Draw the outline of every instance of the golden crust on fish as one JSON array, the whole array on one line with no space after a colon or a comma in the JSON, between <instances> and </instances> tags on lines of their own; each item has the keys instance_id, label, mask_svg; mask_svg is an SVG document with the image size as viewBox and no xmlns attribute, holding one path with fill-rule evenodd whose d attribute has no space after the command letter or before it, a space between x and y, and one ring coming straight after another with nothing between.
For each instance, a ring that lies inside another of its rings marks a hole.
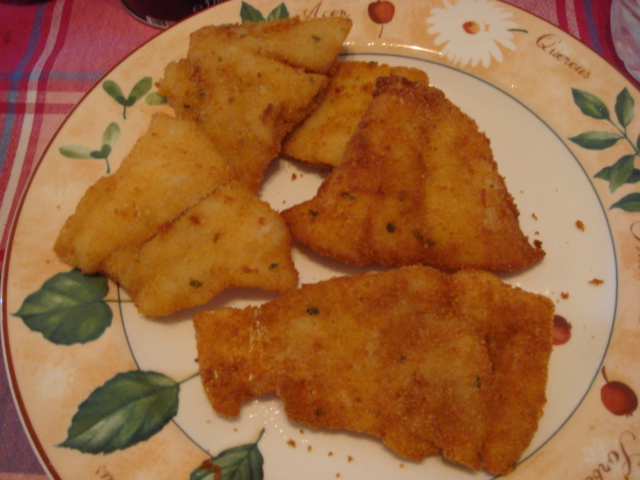
<instances>
[{"instance_id":1,"label":"golden crust on fish","mask_svg":"<svg viewBox=\"0 0 640 480\"><path fill-rule=\"evenodd\" d=\"M485 468L492 472L500 473L510 465L515 468L515 461L527 447L537 428L543 405L546 401L545 391L547 380L547 364L551 353L554 306L550 300L540 295L527 294L520 289L498 287L497 278L478 271L469 271L457 276L453 294L457 296L460 315L468 319L477 330L488 332L486 345L494 373L489 393L489 400L491 407L487 421L490 427L486 432L481 454ZM496 289L501 291L495 298Z\"/></svg>"},{"instance_id":2,"label":"golden crust on fish","mask_svg":"<svg viewBox=\"0 0 640 480\"><path fill-rule=\"evenodd\" d=\"M352 21L345 17L330 17L301 20L298 16L287 19L265 22L246 22L236 25L206 26L191 34L190 56L210 50L218 50L232 44L255 53L306 71L324 74L330 73L335 66L336 60L342 49L343 43L351 28Z\"/></svg>"},{"instance_id":3,"label":"golden crust on fish","mask_svg":"<svg viewBox=\"0 0 640 480\"><path fill-rule=\"evenodd\" d=\"M513 271L533 265L545 257L542 248L530 244L520 228L518 211L493 158L489 140L479 131L476 123L446 98L441 91L395 76L379 78L374 97L347 148L343 162L333 170L312 199L283 211L282 215L295 238L323 254L348 263L360 265L375 263L392 266L422 263L444 269L474 268L501 271Z\"/></svg>"},{"instance_id":4,"label":"golden crust on fish","mask_svg":"<svg viewBox=\"0 0 640 480\"><path fill-rule=\"evenodd\" d=\"M55 243L54 250L64 262L87 273L95 273L101 269L106 258L113 252L130 244L139 244L154 235L160 226L176 217L211 192L215 186L229 181L232 177L232 172L227 162L211 142L193 122L177 119L164 114L158 114L153 116L147 131L143 134L115 172L98 180L84 195L77 206L74 214L68 218Z\"/></svg>"},{"instance_id":5,"label":"golden crust on fish","mask_svg":"<svg viewBox=\"0 0 640 480\"><path fill-rule=\"evenodd\" d=\"M426 73L418 69L400 66L394 67L374 62L346 61L339 62L335 73L331 77L328 87L318 108L286 137L282 147L282 153L286 156L312 164L331 166L335 166L342 162L348 141L354 134L363 115L372 99L378 77L395 74L428 86L429 79Z\"/></svg>"},{"instance_id":6,"label":"golden crust on fish","mask_svg":"<svg viewBox=\"0 0 640 480\"><path fill-rule=\"evenodd\" d=\"M167 67L159 91L168 97L178 116L191 119L199 124L233 167L236 175L250 190L257 191L262 181L264 170L280 150L280 141L284 134L307 113L328 81L325 76L303 72L276 61L262 57L248 58L244 51L237 49L229 49L217 66L202 63L196 64L184 59Z\"/></svg>"},{"instance_id":7,"label":"golden crust on fish","mask_svg":"<svg viewBox=\"0 0 640 480\"><path fill-rule=\"evenodd\" d=\"M158 114L115 174L103 178L90 188L60 232L54 248L62 260L86 273L103 272L124 286L144 315L168 315L179 309L200 304L229 286L248 286L280 291L296 286L297 274L290 257L290 236L280 217L256 197L266 165L279 153L282 137L311 111L325 87L351 25L349 18L304 21L297 19L203 28L192 35L187 58L168 65L158 91L167 96L178 118ZM211 229L225 231L213 244ZM254 244L260 238L265 244Z\"/></svg>"},{"instance_id":8,"label":"golden crust on fish","mask_svg":"<svg viewBox=\"0 0 640 480\"><path fill-rule=\"evenodd\" d=\"M166 97L179 116L197 121L233 166L238 177L250 190L257 191L261 183L264 171L272 159L279 154L283 137L315 108L328 82L327 73L335 63L351 24L350 19L336 18L302 22L298 19L281 20L265 23L249 23L203 28L192 35L187 58L168 65L158 87L158 92Z\"/></svg>"},{"instance_id":9,"label":"golden crust on fish","mask_svg":"<svg viewBox=\"0 0 640 480\"><path fill-rule=\"evenodd\" d=\"M142 314L149 316L162 316L187 308L204 304L227 288L250 287L279 292L294 288L297 284L297 273L291 258L290 237L284 222L270 206L239 185L232 183L220 187L177 219L162 226L157 235L141 245L116 251L107 261L105 271L127 291Z\"/></svg>"},{"instance_id":10,"label":"golden crust on fish","mask_svg":"<svg viewBox=\"0 0 640 480\"><path fill-rule=\"evenodd\" d=\"M154 116L148 130L138 141L114 174L102 178L87 191L74 213L63 226L54 248L62 260L86 273L100 272L122 285L143 315L152 316L169 315L179 310L203 304L225 289L232 287L251 287L280 292L297 286L297 273L291 258L290 235L281 217L268 205L236 181L232 169L195 122L159 114Z\"/></svg>"},{"instance_id":11,"label":"golden crust on fish","mask_svg":"<svg viewBox=\"0 0 640 480\"><path fill-rule=\"evenodd\" d=\"M549 299L505 284L492 274L479 271L463 271L450 275L429 267L411 266L385 272L336 278L291 291L262 306L243 309L224 308L197 314L194 320L201 378L207 395L216 412L235 418L244 402L273 391L281 397L287 416L293 421L314 428L341 429L377 436L397 454L416 461L438 453L453 462L498 474L511 471L534 435L544 402L554 307Z\"/></svg>"}]
</instances>

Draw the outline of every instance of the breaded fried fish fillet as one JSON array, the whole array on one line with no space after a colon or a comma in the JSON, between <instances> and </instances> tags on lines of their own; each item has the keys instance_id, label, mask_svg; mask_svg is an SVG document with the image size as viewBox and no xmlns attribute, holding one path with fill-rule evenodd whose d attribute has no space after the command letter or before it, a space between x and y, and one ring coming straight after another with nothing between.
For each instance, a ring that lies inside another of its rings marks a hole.
<instances>
[{"instance_id":1,"label":"breaded fried fish fillet","mask_svg":"<svg viewBox=\"0 0 640 480\"><path fill-rule=\"evenodd\" d=\"M545 297L509 286L488 272L469 271L447 274L430 267L410 266L384 272L336 278L291 291L262 306L243 309L224 308L197 314L194 319L201 379L214 410L229 417L238 416L242 403L271 391L279 394L289 420L314 428L342 429L377 436L397 454L416 461L439 452L452 462L502 475L512 470L535 433L545 400L545 391L552 330L553 303Z\"/></svg>"},{"instance_id":2,"label":"breaded fried fish fillet","mask_svg":"<svg viewBox=\"0 0 640 480\"><path fill-rule=\"evenodd\" d=\"M326 76L301 71L274 60L247 53L241 49L229 48L221 55L208 62L202 61L197 64L187 59L167 66L159 91L168 97L179 117L188 118L198 123L233 167L236 174L251 191L257 191L261 183L264 171L271 160L279 153L281 139L290 128L305 115L327 83Z\"/></svg>"},{"instance_id":3,"label":"breaded fried fish fillet","mask_svg":"<svg viewBox=\"0 0 640 480\"><path fill-rule=\"evenodd\" d=\"M178 116L192 119L199 123L234 168L237 176L251 191L258 191L264 171L271 160L280 153L282 137L314 109L328 82L327 73L335 64L343 42L351 27L351 20L340 17L302 21L296 18L266 22L207 27L192 34L187 58L168 64L158 87L159 93L166 96Z\"/></svg>"},{"instance_id":4,"label":"breaded fried fish fillet","mask_svg":"<svg viewBox=\"0 0 640 480\"><path fill-rule=\"evenodd\" d=\"M315 18L302 21L299 17L263 22L245 22L235 25L206 26L191 34L189 58L196 59L208 50L220 51L233 44L243 49L310 72L328 74L334 69L337 57L341 53L343 43L350 30L352 21L345 17Z\"/></svg>"},{"instance_id":5,"label":"breaded fried fish fillet","mask_svg":"<svg viewBox=\"0 0 640 480\"><path fill-rule=\"evenodd\" d=\"M127 291L142 314L149 316L160 316L205 303L227 288L240 287L252 287L270 291L283 292L297 285L297 273L291 258L290 237L284 222L270 206L242 187L232 182L217 189L174 221L166 223L154 237L142 244L117 250L106 260L105 271Z\"/></svg>"},{"instance_id":6,"label":"breaded fried fish fillet","mask_svg":"<svg viewBox=\"0 0 640 480\"><path fill-rule=\"evenodd\" d=\"M540 246L532 246L520 229L518 210L494 161L488 138L479 131L476 123L445 97L442 91L395 76L379 78L374 97L347 148L343 162L332 171L312 199L285 210L282 214L294 237L321 253L348 263L361 265L375 263L392 266L422 263L444 269L474 268L501 271L513 271L533 265L543 258L544 252Z\"/></svg>"},{"instance_id":7,"label":"breaded fried fish fillet","mask_svg":"<svg viewBox=\"0 0 640 480\"><path fill-rule=\"evenodd\" d=\"M289 157L312 164L328 166L335 166L342 162L347 144L355 132L366 109L371 101L377 78L394 74L428 86L429 82L427 74L419 69L401 66L395 67L374 62L346 61L339 62L336 72L332 75L326 91L318 108L286 137L282 147L282 153Z\"/></svg>"},{"instance_id":8,"label":"breaded fried fish fillet","mask_svg":"<svg viewBox=\"0 0 640 480\"><path fill-rule=\"evenodd\" d=\"M54 250L64 262L87 273L95 273L103 267L105 259L115 251L127 245L141 243L154 235L160 226L174 219L186 209L196 204L219 184L228 182L233 176L229 164L208 138L195 123L171 117L165 114L157 114L152 117L149 127L113 174L103 177L87 190L77 206L74 214L68 218L55 243Z\"/></svg>"},{"instance_id":9,"label":"breaded fried fish fillet","mask_svg":"<svg viewBox=\"0 0 640 480\"><path fill-rule=\"evenodd\" d=\"M59 233L54 249L62 260L86 273L100 272L117 282L127 291L142 314L150 316L168 315L182 309L203 304L228 287L251 287L280 292L297 286L297 273L291 258L290 235L281 217L254 194L238 183L230 166L195 122L158 113L152 120L148 130L138 141L114 174L102 178L87 191Z\"/></svg>"}]
</instances>

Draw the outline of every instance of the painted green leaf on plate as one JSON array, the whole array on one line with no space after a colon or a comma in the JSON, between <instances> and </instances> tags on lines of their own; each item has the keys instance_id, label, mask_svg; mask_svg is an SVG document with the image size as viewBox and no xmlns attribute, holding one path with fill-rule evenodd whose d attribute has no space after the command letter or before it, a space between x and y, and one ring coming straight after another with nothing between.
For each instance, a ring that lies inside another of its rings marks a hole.
<instances>
[{"instance_id":1,"label":"painted green leaf on plate","mask_svg":"<svg viewBox=\"0 0 640 480\"><path fill-rule=\"evenodd\" d=\"M79 159L88 159L95 158L92 155L93 149L79 145L71 144L69 145L62 146L58 149L62 155L68 158Z\"/></svg>"},{"instance_id":2,"label":"painted green leaf on plate","mask_svg":"<svg viewBox=\"0 0 640 480\"><path fill-rule=\"evenodd\" d=\"M616 99L615 110L617 119L622 126L626 128L630 124L634 117L634 107L635 101L631 96L627 88L624 88L618 95Z\"/></svg>"},{"instance_id":3,"label":"painted green leaf on plate","mask_svg":"<svg viewBox=\"0 0 640 480\"><path fill-rule=\"evenodd\" d=\"M130 371L117 375L95 390L88 397L79 407L68 430L67 438L60 446L75 449L85 453L108 453L129 447L137 443L148 439L162 429L177 414L179 401L179 384L162 374L154 372Z\"/></svg>"},{"instance_id":4,"label":"painted green leaf on plate","mask_svg":"<svg viewBox=\"0 0 640 480\"><path fill-rule=\"evenodd\" d=\"M104 91L118 103L121 105L125 104L126 100L122 91L119 85L115 82L111 80L107 80L102 83Z\"/></svg>"},{"instance_id":5,"label":"painted green leaf on plate","mask_svg":"<svg viewBox=\"0 0 640 480\"><path fill-rule=\"evenodd\" d=\"M258 22L265 21L263 14L256 8L246 2L243 1L241 5L240 15L243 22L248 21L254 22Z\"/></svg>"},{"instance_id":6,"label":"painted green leaf on plate","mask_svg":"<svg viewBox=\"0 0 640 480\"><path fill-rule=\"evenodd\" d=\"M271 11L267 17L267 21L290 18L289 17L289 13L285 4L286 3L281 3Z\"/></svg>"},{"instance_id":7,"label":"painted green leaf on plate","mask_svg":"<svg viewBox=\"0 0 640 480\"><path fill-rule=\"evenodd\" d=\"M127 100L131 105L138 100L142 98L151 90L153 83L151 77L145 77L137 82L132 89Z\"/></svg>"},{"instance_id":8,"label":"painted green leaf on plate","mask_svg":"<svg viewBox=\"0 0 640 480\"><path fill-rule=\"evenodd\" d=\"M137 101L145 96L150 90L152 88L153 82L151 77L144 77L134 85L128 96L126 98L120 86L114 80L105 80L102 84L103 90L119 104L123 107L123 118L127 119L126 115L127 107L134 105Z\"/></svg>"},{"instance_id":9,"label":"painted green leaf on plate","mask_svg":"<svg viewBox=\"0 0 640 480\"><path fill-rule=\"evenodd\" d=\"M597 96L589 92L573 88L572 90L573 98L575 103L585 115L589 116L596 119L603 119L605 120L610 118L610 114L608 109L604 102Z\"/></svg>"},{"instance_id":10,"label":"painted green leaf on plate","mask_svg":"<svg viewBox=\"0 0 640 480\"><path fill-rule=\"evenodd\" d=\"M112 121L106 128L102 135L100 148L96 150L85 146L74 144L64 145L59 148L59 152L65 157L75 159L104 159L107 167L107 173L110 173L110 166L108 158L112 150L120 135L120 128L118 124Z\"/></svg>"},{"instance_id":11,"label":"painted green leaf on plate","mask_svg":"<svg viewBox=\"0 0 640 480\"><path fill-rule=\"evenodd\" d=\"M262 12L250 4L243 1L241 5L240 14L242 22L261 22L289 18L289 13L285 3L283 2L278 5L265 17Z\"/></svg>"},{"instance_id":12,"label":"painted green leaf on plate","mask_svg":"<svg viewBox=\"0 0 640 480\"><path fill-rule=\"evenodd\" d=\"M620 135L615 133L603 131L588 131L570 138L570 140L584 148L594 150L603 150L612 146L623 137Z\"/></svg>"},{"instance_id":13,"label":"painted green leaf on plate","mask_svg":"<svg viewBox=\"0 0 640 480\"><path fill-rule=\"evenodd\" d=\"M258 448L258 443L264 433L263 429L255 443L242 445L225 450L218 455L206 461L198 468L191 473L190 480L263 480L263 466L264 460Z\"/></svg>"},{"instance_id":14,"label":"painted green leaf on plate","mask_svg":"<svg viewBox=\"0 0 640 480\"><path fill-rule=\"evenodd\" d=\"M619 159L616 163L611 166L611 170L609 175L610 191L613 192L618 188L628 182L632 175L634 170L635 155L625 155Z\"/></svg>"},{"instance_id":15,"label":"painted green leaf on plate","mask_svg":"<svg viewBox=\"0 0 640 480\"><path fill-rule=\"evenodd\" d=\"M629 212L640 212L640 193L631 193L618 201L611 206L611 209L617 208Z\"/></svg>"},{"instance_id":16,"label":"painted green leaf on plate","mask_svg":"<svg viewBox=\"0 0 640 480\"><path fill-rule=\"evenodd\" d=\"M613 168L612 166L605 167L596 174L595 177L606 181L610 181ZM631 184L640 182L640 169L634 168L626 182L626 183Z\"/></svg>"},{"instance_id":17,"label":"painted green leaf on plate","mask_svg":"<svg viewBox=\"0 0 640 480\"><path fill-rule=\"evenodd\" d=\"M107 159L112 150L111 146L107 144L103 144L100 150L94 151L93 150L90 154L91 158L100 159Z\"/></svg>"},{"instance_id":18,"label":"painted green leaf on plate","mask_svg":"<svg viewBox=\"0 0 640 480\"><path fill-rule=\"evenodd\" d=\"M161 95L157 92L150 92L145 98L145 103L148 105L153 106L157 106L166 104L168 101L166 97Z\"/></svg>"},{"instance_id":19,"label":"painted green leaf on plate","mask_svg":"<svg viewBox=\"0 0 640 480\"><path fill-rule=\"evenodd\" d=\"M120 135L120 128L118 124L112 121L107 127L103 133L102 138L102 146L107 145L113 147L116 143Z\"/></svg>"},{"instance_id":20,"label":"painted green leaf on plate","mask_svg":"<svg viewBox=\"0 0 640 480\"><path fill-rule=\"evenodd\" d=\"M574 101L584 114L593 118L606 121L617 132L595 130L584 132L569 139L583 148L593 150L604 150L614 145L621 140L626 141L631 148L631 153L624 155L611 165L603 168L595 174L595 178L601 179L609 182L609 188L612 193L625 184L639 183L640 179L640 170L635 167L636 157L640 157L640 134L634 144L628 129L635 117L635 101L626 87L617 94L615 102L615 120L610 118L610 113L603 101L596 94L576 89L572 89ZM631 212L640 212L640 205L638 205L638 194L634 193L623 198L613 204L611 208L616 208Z\"/></svg>"},{"instance_id":21,"label":"painted green leaf on plate","mask_svg":"<svg viewBox=\"0 0 640 480\"><path fill-rule=\"evenodd\" d=\"M84 343L97 339L110 326L113 314L111 308L103 300L108 292L108 283L106 277L99 275L85 275L77 270L57 274L46 281L39 290L27 296L20 308L14 315L20 317L31 330L39 332L52 343L67 345L79 343Z\"/></svg>"}]
</instances>

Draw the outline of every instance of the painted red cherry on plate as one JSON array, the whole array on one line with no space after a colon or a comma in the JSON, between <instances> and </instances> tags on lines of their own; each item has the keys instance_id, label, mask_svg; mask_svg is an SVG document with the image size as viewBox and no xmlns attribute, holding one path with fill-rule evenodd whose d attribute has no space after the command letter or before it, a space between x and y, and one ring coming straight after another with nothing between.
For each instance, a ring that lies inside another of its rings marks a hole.
<instances>
[{"instance_id":1,"label":"painted red cherry on plate","mask_svg":"<svg viewBox=\"0 0 640 480\"><path fill-rule=\"evenodd\" d=\"M389 23L393 19L395 12L395 5L391 1L387 0L378 0L373 2L368 5L368 12L369 16L374 23L381 24L380 37L382 34L383 25Z\"/></svg>"},{"instance_id":2,"label":"painted red cherry on plate","mask_svg":"<svg viewBox=\"0 0 640 480\"><path fill-rule=\"evenodd\" d=\"M553 345L561 345L566 343L570 340L571 336L571 331L572 325L563 317L559 315L555 315L553 321L552 337Z\"/></svg>"},{"instance_id":3,"label":"painted red cherry on plate","mask_svg":"<svg viewBox=\"0 0 640 480\"><path fill-rule=\"evenodd\" d=\"M601 389L601 399L605 407L612 413L619 416L631 416L638 406L638 400L636 394L629 386L622 382L618 381L609 381L606 374L604 365L601 371L606 383Z\"/></svg>"}]
</instances>

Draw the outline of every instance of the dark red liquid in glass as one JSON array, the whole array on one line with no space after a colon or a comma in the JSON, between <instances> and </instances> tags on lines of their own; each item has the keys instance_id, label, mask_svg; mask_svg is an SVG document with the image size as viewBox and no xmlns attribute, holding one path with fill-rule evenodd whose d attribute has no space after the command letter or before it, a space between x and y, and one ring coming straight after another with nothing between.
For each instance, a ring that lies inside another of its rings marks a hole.
<instances>
[{"instance_id":1,"label":"dark red liquid in glass","mask_svg":"<svg viewBox=\"0 0 640 480\"><path fill-rule=\"evenodd\" d=\"M129 12L141 21L157 27L165 28L187 17L226 0L122 0L122 2Z\"/></svg>"}]
</instances>

